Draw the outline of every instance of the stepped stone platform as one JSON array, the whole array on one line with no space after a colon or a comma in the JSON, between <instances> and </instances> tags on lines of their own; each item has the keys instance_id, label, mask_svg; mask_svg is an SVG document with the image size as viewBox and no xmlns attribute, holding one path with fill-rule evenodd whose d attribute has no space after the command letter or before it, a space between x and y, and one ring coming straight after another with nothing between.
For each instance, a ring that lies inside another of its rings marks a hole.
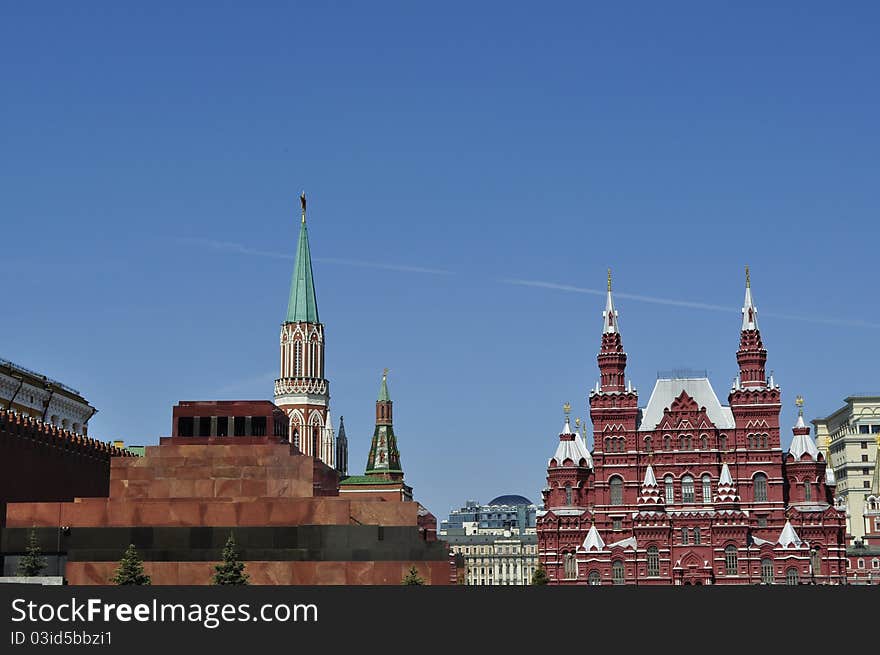
<instances>
[{"instance_id":1,"label":"stepped stone platform","mask_svg":"<svg viewBox=\"0 0 880 655\"><path fill-rule=\"evenodd\" d=\"M134 543L154 584L208 584L229 533L233 533L253 584L398 584L414 564L428 584L449 584L450 575L449 555L443 543L426 540L419 528L419 504L415 502L391 502L338 495L338 473L323 463L269 437L193 438L172 437L146 449L144 458L112 457L110 468L109 498L76 498L71 502L9 503L0 545L4 554L21 554L31 529L35 528L44 553L66 557L65 577L70 585L107 584L127 544Z\"/></svg>"}]
</instances>

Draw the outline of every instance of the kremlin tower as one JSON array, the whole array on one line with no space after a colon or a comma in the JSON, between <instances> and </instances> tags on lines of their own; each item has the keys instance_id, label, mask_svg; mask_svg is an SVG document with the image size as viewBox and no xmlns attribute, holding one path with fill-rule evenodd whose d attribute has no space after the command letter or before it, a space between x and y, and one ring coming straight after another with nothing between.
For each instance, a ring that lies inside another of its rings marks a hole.
<instances>
[{"instance_id":1,"label":"kremlin tower","mask_svg":"<svg viewBox=\"0 0 880 655\"><path fill-rule=\"evenodd\" d=\"M289 441L305 455L317 457L333 468L335 459L333 431L329 408L329 383L324 374L324 326L319 320L306 221L306 197L304 192L300 198L302 211L300 229L286 317L280 332L280 376L275 382L274 403L289 416Z\"/></svg>"}]
</instances>

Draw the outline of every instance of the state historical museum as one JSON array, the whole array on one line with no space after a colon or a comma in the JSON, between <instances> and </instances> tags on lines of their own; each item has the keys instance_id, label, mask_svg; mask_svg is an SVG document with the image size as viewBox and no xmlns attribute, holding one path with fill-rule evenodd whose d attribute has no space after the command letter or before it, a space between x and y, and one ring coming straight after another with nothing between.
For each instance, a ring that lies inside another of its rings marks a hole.
<instances>
[{"instance_id":1,"label":"state historical museum","mask_svg":"<svg viewBox=\"0 0 880 655\"><path fill-rule=\"evenodd\" d=\"M548 462L543 511L537 517L539 557L553 584L595 585L834 584L846 582L845 516L833 504L834 477L799 413L790 449L783 453L780 441L780 387L765 372L766 357L747 271L744 307L737 360L739 369L723 406L704 374L677 375L657 380L646 406L640 406L638 392L625 382L626 356L612 296L610 272L598 363L600 378L588 398L594 438L593 452L587 449L586 435L571 429L567 415L555 454Z\"/></svg>"}]
</instances>

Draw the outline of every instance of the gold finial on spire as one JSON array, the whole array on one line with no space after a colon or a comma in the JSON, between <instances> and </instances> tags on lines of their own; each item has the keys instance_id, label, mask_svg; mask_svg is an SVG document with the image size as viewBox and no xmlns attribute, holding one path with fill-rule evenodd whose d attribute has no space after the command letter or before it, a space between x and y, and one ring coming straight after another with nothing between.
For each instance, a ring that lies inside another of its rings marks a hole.
<instances>
[{"instance_id":1,"label":"gold finial on spire","mask_svg":"<svg viewBox=\"0 0 880 655\"><path fill-rule=\"evenodd\" d=\"M607 270L607 289L609 293L612 289L612 277L611 270L609 267Z\"/></svg>"},{"instance_id":2,"label":"gold finial on spire","mask_svg":"<svg viewBox=\"0 0 880 655\"><path fill-rule=\"evenodd\" d=\"M571 406L570 403L566 402L563 406L563 410L566 417L566 419L569 415L571 410Z\"/></svg>"},{"instance_id":3,"label":"gold finial on spire","mask_svg":"<svg viewBox=\"0 0 880 655\"><path fill-rule=\"evenodd\" d=\"M800 395L798 395L795 400L795 403L798 408L798 412L799 416L803 416L803 412L804 398Z\"/></svg>"},{"instance_id":4,"label":"gold finial on spire","mask_svg":"<svg viewBox=\"0 0 880 655\"><path fill-rule=\"evenodd\" d=\"M580 427L581 420L580 417L576 417L575 422L576 427Z\"/></svg>"},{"instance_id":5,"label":"gold finial on spire","mask_svg":"<svg viewBox=\"0 0 880 655\"><path fill-rule=\"evenodd\" d=\"M383 371L383 378L387 378L387 373L388 375L389 369L388 368L384 368Z\"/></svg>"},{"instance_id":6,"label":"gold finial on spire","mask_svg":"<svg viewBox=\"0 0 880 655\"><path fill-rule=\"evenodd\" d=\"M301 222L305 225L306 219L306 195L304 190L300 197L301 203L302 217Z\"/></svg>"},{"instance_id":7,"label":"gold finial on spire","mask_svg":"<svg viewBox=\"0 0 880 655\"><path fill-rule=\"evenodd\" d=\"M745 268L746 282L746 287L750 289L750 270L748 265L747 264Z\"/></svg>"}]
</instances>

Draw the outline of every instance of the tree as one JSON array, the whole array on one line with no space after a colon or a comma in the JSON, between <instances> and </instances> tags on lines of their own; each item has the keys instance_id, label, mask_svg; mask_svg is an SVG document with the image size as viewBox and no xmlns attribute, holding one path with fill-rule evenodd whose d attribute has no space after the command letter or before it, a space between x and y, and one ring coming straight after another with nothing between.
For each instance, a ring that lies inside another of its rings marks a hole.
<instances>
[{"instance_id":1,"label":"tree","mask_svg":"<svg viewBox=\"0 0 880 655\"><path fill-rule=\"evenodd\" d=\"M401 585L424 585L425 583L424 579L419 575L417 568L413 565L409 570L406 575L403 579Z\"/></svg>"},{"instance_id":2,"label":"tree","mask_svg":"<svg viewBox=\"0 0 880 655\"><path fill-rule=\"evenodd\" d=\"M151 585L151 577L145 573L142 561L134 545L130 544L125 551L114 576L109 580L116 585L138 585L140 586Z\"/></svg>"},{"instance_id":3,"label":"tree","mask_svg":"<svg viewBox=\"0 0 880 655\"><path fill-rule=\"evenodd\" d=\"M39 576L42 571L47 567L47 560L42 556L37 538L35 529L32 528L29 534L28 542L25 553L19 561L18 568L19 575L27 577Z\"/></svg>"},{"instance_id":4,"label":"tree","mask_svg":"<svg viewBox=\"0 0 880 655\"><path fill-rule=\"evenodd\" d=\"M224 558L220 564L215 565L215 573L211 582L216 585L249 585L249 575L244 572L245 564L240 560L234 537L231 533L224 547L222 557Z\"/></svg>"},{"instance_id":5,"label":"tree","mask_svg":"<svg viewBox=\"0 0 880 655\"><path fill-rule=\"evenodd\" d=\"M539 563L533 574L531 582L532 585L547 585L549 582L549 578L546 571L541 563Z\"/></svg>"}]
</instances>

